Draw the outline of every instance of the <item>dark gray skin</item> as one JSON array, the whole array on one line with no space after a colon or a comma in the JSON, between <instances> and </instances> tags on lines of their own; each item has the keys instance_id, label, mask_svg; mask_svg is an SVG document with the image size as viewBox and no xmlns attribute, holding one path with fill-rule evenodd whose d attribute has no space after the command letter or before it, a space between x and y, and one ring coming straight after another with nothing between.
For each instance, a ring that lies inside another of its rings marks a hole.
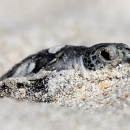
<instances>
[{"instance_id":1,"label":"dark gray skin","mask_svg":"<svg viewBox=\"0 0 130 130\"><path fill-rule=\"evenodd\" d=\"M69 46L67 45L56 50L54 49L49 49L43 50L26 58L19 63L17 64L10 70L0 78L0 80L4 80L4 79L12 77L16 77L31 76L37 73L42 70L52 71L54 70L58 71L62 70L66 70L71 69L75 67L75 65L78 65L81 70L84 71L94 70L101 69L107 67L115 67L119 65L119 64L128 63L130 62L130 51L129 47L125 44L121 43L101 43L91 47L79 46Z\"/></svg>"}]
</instances>

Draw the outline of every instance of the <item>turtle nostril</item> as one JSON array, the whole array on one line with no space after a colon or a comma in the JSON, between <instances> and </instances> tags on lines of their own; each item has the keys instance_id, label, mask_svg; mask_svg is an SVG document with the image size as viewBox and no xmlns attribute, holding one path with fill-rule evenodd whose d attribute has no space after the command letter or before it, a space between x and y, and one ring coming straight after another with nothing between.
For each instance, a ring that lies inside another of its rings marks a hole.
<instances>
[{"instance_id":1,"label":"turtle nostril","mask_svg":"<svg viewBox=\"0 0 130 130\"><path fill-rule=\"evenodd\" d=\"M101 52L101 56L106 60L111 60L111 57L109 52L106 52L106 50L104 50Z\"/></svg>"}]
</instances>

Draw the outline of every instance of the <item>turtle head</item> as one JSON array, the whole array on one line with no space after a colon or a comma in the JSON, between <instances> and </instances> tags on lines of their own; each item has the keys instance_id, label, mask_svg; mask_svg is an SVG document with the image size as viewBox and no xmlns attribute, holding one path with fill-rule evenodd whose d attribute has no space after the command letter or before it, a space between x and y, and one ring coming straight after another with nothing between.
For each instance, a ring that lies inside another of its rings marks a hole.
<instances>
[{"instance_id":1,"label":"turtle head","mask_svg":"<svg viewBox=\"0 0 130 130\"><path fill-rule=\"evenodd\" d=\"M128 63L126 62L130 63L130 51L129 47L125 44L121 43L103 43L95 45L91 47L90 46L89 52L85 54L83 58L83 62L85 67L86 68L90 70L94 70L101 69L105 67L109 68L118 66L119 64Z\"/></svg>"}]
</instances>

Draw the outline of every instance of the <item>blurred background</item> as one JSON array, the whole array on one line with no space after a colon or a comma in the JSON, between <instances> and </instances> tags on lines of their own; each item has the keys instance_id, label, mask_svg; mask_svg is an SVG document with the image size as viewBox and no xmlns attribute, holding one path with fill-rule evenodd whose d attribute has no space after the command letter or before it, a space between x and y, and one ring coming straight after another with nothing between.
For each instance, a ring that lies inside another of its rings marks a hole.
<instances>
[{"instance_id":1,"label":"blurred background","mask_svg":"<svg viewBox=\"0 0 130 130\"><path fill-rule=\"evenodd\" d=\"M11 66L20 61L27 56L31 54L41 50L47 48L57 45L65 44L74 45L80 45L91 46L91 45L103 42L122 42L130 45L130 37L129 39L130 33L130 1L114 0L113 1L107 0L97 0L99 1L91 0L21 0L10 0L12 1L6 0L0 0L0 69L0 75L7 71Z\"/></svg>"}]
</instances>

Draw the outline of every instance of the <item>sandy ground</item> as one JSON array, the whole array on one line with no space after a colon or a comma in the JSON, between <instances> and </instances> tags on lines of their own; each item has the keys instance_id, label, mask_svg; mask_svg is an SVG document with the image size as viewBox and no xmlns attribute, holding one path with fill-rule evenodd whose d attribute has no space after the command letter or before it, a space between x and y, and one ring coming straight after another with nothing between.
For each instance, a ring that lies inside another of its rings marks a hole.
<instances>
[{"instance_id":1,"label":"sandy ground","mask_svg":"<svg viewBox=\"0 0 130 130\"><path fill-rule=\"evenodd\" d=\"M22 0L24 1L17 0L7 1L9 0L0 1L0 69L0 73L1 75L5 72L12 66L19 61L30 54L34 53L42 49L48 48L52 46L59 45L67 44L76 45L82 45L91 46L91 45L103 42L122 42L130 45L130 34L129 13L130 11L129 6L130 2L119 0L112 0L114 1L104 0L106 1L100 0L96 1L92 0L70 0L49 0L51 1L43 0ZM116 130L129 129L130 112L129 111L130 107L128 103L117 102L111 106L107 106L101 109L84 110L75 108L76 109L67 108L62 106L58 106L54 104L34 103L28 103L11 99L1 99L0 102L1 103L0 108L0 130L18 130L34 130L41 129L52 130L61 130L61 129L65 130L72 129L79 130L92 129L107 130L112 129Z\"/></svg>"}]
</instances>

